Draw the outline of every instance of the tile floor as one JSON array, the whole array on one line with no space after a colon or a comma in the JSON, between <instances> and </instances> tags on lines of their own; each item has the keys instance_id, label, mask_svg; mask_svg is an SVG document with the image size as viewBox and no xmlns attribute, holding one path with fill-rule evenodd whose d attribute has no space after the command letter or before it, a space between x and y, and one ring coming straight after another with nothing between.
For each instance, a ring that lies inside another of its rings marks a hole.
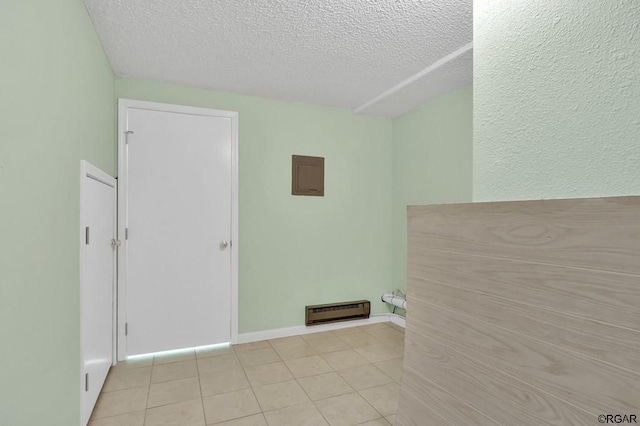
<instances>
[{"instance_id":1,"label":"tile floor","mask_svg":"<svg viewBox=\"0 0 640 426\"><path fill-rule=\"evenodd\" d=\"M110 372L88 426L190 426L223 425L247 426L260 425L310 425L359 425L380 426L393 424L402 372L404 329L390 323L381 323L221 348L158 356L118 363Z\"/></svg>"}]
</instances>

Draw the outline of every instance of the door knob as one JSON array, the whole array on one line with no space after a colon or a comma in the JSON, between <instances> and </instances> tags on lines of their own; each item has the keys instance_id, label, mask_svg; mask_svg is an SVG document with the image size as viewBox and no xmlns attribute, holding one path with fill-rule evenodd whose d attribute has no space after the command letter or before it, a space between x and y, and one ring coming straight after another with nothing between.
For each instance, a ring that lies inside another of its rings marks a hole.
<instances>
[{"instance_id":1,"label":"door knob","mask_svg":"<svg viewBox=\"0 0 640 426\"><path fill-rule=\"evenodd\" d=\"M228 242L224 240L222 241L221 241L219 245L221 250L223 250L227 248L228 244Z\"/></svg>"}]
</instances>

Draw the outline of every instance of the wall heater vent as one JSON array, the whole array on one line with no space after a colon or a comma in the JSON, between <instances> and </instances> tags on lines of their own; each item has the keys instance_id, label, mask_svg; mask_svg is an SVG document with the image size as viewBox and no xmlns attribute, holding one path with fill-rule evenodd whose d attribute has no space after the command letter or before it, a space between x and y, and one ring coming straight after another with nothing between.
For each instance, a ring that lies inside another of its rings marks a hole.
<instances>
[{"instance_id":1,"label":"wall heater vent","mask_svg":"<svg viewBox=\"0 0 640 426\"><path fill-rule=\"evenodd\" d=\"M306 315L305 317L307 326L359 319L365 319L370 317L370 302L366 300L355 301L332 304L316 305L306 306Z\"/></svg>"}]
</instances>

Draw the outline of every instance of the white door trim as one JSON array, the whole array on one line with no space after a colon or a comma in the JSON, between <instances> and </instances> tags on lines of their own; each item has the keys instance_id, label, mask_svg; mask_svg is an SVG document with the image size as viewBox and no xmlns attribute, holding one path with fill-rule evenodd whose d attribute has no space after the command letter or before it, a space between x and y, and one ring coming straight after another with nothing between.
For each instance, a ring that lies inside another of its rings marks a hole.
<instances>
[{"instance_id":1,"label":"white door trim","mask_svg":"<svg viewBox=\"0 0 640 426\"><path fill-rule=\"evenodd\" d=\"M127 211L126 199L127 189L127 171L125 165L125 158L128 127L126 109L140 109L196 115L230 118L232 127L231 194L231 314L230 322L231 326L230 334L232 343L236 343L238 339L238 251L239 247L238 230L238 112L143 101L119 98L118 103L118 238L123 242L118 253L118 285L117 310L118 314L117 329L117 360L122 362L126 357L126 340L124 331L126 319L126 279L127 275L126 254L127 244L125 234Z\"/></svg>"},{"instance_id":2,"label":"white door trim","mask_svg":"<svg viewBox=\"0 0 640 426\"><path fill-rule=\"evenodd\" d=\"M117 180L113 177L101 170L85 160L80 160L80 204L79 243L80 273L79 278L80 322L80 368L79 372L80 378L79 387L81 399L80 410L81 426L83 426L84 408L84 395L83 391L85 386L84 345L84 306L83 302L84 298L85 246L85 225L87 221L84 204L85 186L87 177L114 188L114 215L117 214ZM116 331L116 307L114 302L112 313L112 318L113 336L112 345L113 349L112 354L112 364L115 365L116 361L116 344L117 340ZM117 282L116 273L116 262L114 262L113 269L113 275L114 279L112 284L113 292L113 300L115 303Z\"/></svg>"}]
</instances>

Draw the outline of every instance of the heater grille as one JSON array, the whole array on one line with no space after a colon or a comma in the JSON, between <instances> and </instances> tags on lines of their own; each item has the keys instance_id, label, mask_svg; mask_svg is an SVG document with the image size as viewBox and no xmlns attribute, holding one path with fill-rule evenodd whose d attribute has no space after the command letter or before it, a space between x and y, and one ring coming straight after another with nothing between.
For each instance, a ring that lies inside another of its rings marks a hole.
<instances>
[{"instance_id":1,"label":"heater grille","mask_svg":"<svg viewBox=\"0 0 640 426\"><path fill-rule=\"evenodd\" d=\"M311 305L305 307L306 315L305 317L307 326L359 319L365 319L370 317L370 302L366 300L354 301L320 305Z\"/></svg>"}]
</instances>

